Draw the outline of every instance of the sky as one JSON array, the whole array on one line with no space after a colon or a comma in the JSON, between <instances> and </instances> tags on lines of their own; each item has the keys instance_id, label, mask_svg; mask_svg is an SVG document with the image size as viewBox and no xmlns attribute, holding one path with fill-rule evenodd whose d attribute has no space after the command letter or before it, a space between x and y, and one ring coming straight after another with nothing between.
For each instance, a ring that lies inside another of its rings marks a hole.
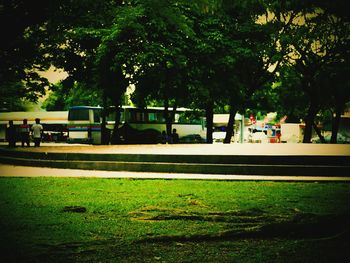
<instances>
[{"instance_id":1,"label":"sky","mask_svg":"<svg viewBox=\"0 0 350 263\"><path fill-rule=\"evenodd\" d=\"M52 65L48 70L44 72L40 72L39 74L44 77L48 79L49 82L54 84L60 81L61 80L65 79L68 75L67 73L62 70L54 68Z\"/></svg>"}]
</instances>

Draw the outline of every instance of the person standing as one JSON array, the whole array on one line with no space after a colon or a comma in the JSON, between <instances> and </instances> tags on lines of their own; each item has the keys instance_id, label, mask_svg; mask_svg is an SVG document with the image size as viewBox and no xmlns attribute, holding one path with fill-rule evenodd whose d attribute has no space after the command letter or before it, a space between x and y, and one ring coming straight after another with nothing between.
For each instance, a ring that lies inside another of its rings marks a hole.
<instances>
[{"instance_id":1,"label":"person standing","mask_svg":"<svg viewBox=\"0 0 350 263\"><path fill-rule=\"evenodd\" d=\"M40 123L40 119L38 118L36 118L35 121L36 123L32 125L31 129L32 131L34 141L35 145L35 147L39 147L40 146L41 138L42 140L43 127Z\"/></svg>"},{"instance_id":2,"label":"person standing","mask_svg":"<svg viewBox=\"0 0 350 263\"><path fill-rule=\"evenodd\" d=\"M173 129L172 136L172 143L176 144L179 143L179 136L176 129Z\"/></svg>"},{"instance_id":3,"label":"person standing","mask_svg":"<svg viewBox=\"0 0 350 263\"><path fill-rule=\"evenodd\" d=\"M277 142L280 143L281 143L281 131L279 128L277 131L276 129L276 134Z\"/></svg>"},{"instance_id":4,"label":"person standing","mask_svg":"<svg viewBox=\"0 0 350 263\"><path fill-rule=\"evenodd\" d=\"M30 140L29 136L30 132L30 127L27 122L27 119L24 119L23 122L24 123L20 125L19 129L21 141L22 148L26 143L29 148L30 144Z\"/></svg>"},{"instance_id":5,"label":"person standing","mask_svg":"<svg viewBox=\"0 0 350 263\"><path fill-rule=\"evenodd\" d=\"M9 121L9 125L6 129L6 138L9 144L9 148L10 147L12 148L16 146L16 129L13 123L13 120L11 120Z\"/></svg>"},{"instance_id":6,"label":"person standing","mask_svg":"<svg viewBox=\"0 0 350 263\"><path fill-rule=\"evenodd\" d=\"M162 131L161 138L161 144L166 144L168 141L168 137L165 131Z\"/></svg>"}]
</instances>

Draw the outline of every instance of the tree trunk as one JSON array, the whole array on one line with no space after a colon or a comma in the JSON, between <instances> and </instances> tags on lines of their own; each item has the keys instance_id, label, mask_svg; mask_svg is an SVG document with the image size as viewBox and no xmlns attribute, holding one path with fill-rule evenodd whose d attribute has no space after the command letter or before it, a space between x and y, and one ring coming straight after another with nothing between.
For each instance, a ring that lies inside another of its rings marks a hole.
<instances>
[{"instance_id":1,"label":"tree trunk","mask_svg":"<svg viewBox=\"0 0 350 263\"><path fill-rule=\"evenodd\" d=\"M336 144L337 142L337 137L339 129L340 122L341 118L341 115L343 107L339 105L337 105L336 108L335 116L332 117L332 132L331 139L330 143L332 143Z\"/></svg>"},{"instance_id":2,"label":"tree trunk","mask_svg":"<svg viewBox=\"0 0 350 263\"><path fill-rule=\"evenodd\" d=\"M208 144L212 144L213 142L213 134L212 136L213 128L213 102L211 102L207 104L206 110L206 114L207 132L206 140Z\"/></svg>"},{"instance_id":3,"label":"tree trunk","mask_svg":"<svg viewBox=\"0 0 350 263\"><path fill-rule=\"evenodd\" d=\"M230 111L229 120L226 129L226 135L224 141L225 144L229 144L231 143L231 139L233 135L235 120L235 116L237 111L233 103L231 103L230 107Z\"/></svg>"},{"instance_id":4,"label":"tree trunk","mask_svg":"<svg viewBox=\"0 0 350 263\"><path fill-rule=\"evenodd\" d=\"M108 145L109 143L109 133L107 132L106 123L106 118L108 110L107 102L107 98L104 92L103 97L103 108L101 114L102 119L101 128L101 144L104 145Z\"/></svg>"},{"instance_id":5,"label":"tree trunk","mask_svg":"<svg viewBox=\"0 0 350 263\"><path fill-rule=\"evenodd\" d=\"M120 134L119 126L120 124L120 110L121 106L119 102L118 102L114 104L115 108L115 121L112 136L111 140L111 144L119 144L121 143Z\"/></svg>"},{"instance_id":6,"label":"tree trunk","mask_svg":"<svg viewBox=\"0 0 350 263\"><path fill-rule=\"evenodd\" d=\"M166 124L166 133L168 137L171 136L172 122L171 113L169 113L169 101L170 100L166 99L164 101L164 116Z\"/></svg>"},{"instance_id":7,"label":"tree trunk","mask_svg":"<svg viewBox=\"0 0 350 263\"><path fill-rule=\"evenodd\" d=\"M320 130L315 123L313 123L313 127L316 132L322 143L326 143L324 136L322 135Z\"/></svg>"},{"instance_id":8,"label":"tree trunk","mask_svg":"<svg viewBox=\"0 0 350 263\"><path fill-rule=\"evenodd\" d=\"M175 104L173 107L172 111L169 114L169 120L167 122L167 132L170 132L168 133L169 143L174 143L173 138L172 129L172 125L174 121L175 117L176 109L177 109L177 105Z\"/></svg>"},{"instance_id":9,"label":"tree trunk","mask_svg":"<svg viewBox=\"0 0 350 263\"><path fill-rule=\"evenodd\" d=\"M312 129L315 117L317 113L317 109L316 105L312 102L311 101L308 111L307 116L305 122L305 127L304 134L303 143L310 143L311 141L312 133Z\"/></svg>"},{"instance_id":10,"label":"tree trunk","mask_svg":"<svg viewBox=\"0 0 350 263\"><path fill-rule=\"evenodd\" d=\"M164 115L166 122L166 133L168 137L168 143L173 143L172 138L172 125L174 121L176 111L177 107L176 103L173 107L172 111L169 111L169 101L167 100L165 100L164 107Z\"/></svg>"}]
</instances>

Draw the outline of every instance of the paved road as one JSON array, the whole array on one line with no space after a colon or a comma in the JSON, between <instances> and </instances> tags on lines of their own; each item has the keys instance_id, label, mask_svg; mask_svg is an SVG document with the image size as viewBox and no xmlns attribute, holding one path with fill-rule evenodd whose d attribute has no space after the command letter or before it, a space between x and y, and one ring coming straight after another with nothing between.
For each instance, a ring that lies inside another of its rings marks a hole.
<instances>
[{"instance_id":1,"label":"paved road","mask_svg":"<svg viewBox=\"0 0 350 263\"><path fill-rule=\"evenodd\" d=\"M274 181L327 181L350 182L350 177L318 176L280 176L272 175L274 176L251 175L231 175L209 174L194 174L172 173L150 173L138 172L116 171L97 171L70 169L43 168L22 166L4 165L0 164L0 177L76 177L99 178L127 178L150 179L188 179L211 180L235 180Z\"/></svg>"}]
</instances>

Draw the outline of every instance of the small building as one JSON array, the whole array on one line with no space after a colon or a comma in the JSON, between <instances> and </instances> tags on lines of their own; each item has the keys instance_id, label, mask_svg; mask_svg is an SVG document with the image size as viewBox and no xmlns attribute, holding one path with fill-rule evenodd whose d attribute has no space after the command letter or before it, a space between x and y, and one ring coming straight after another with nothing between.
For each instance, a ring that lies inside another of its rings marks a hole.
<instances>
[{"instance_id":1,"label":"small building","mask_svg":"<svg viewBox=\"0 0 350 263\"><path fill-rule=\"evenodd\" d=\"M213 125L216 130L220 130L224 131L226 129L229 119L229 114L214 114L213 119ZM239 125L242 119L242 115L236 113L235 118L235 123L234 125L236 128L240 126ZM245 120L245 126L249 124L249 120L247 117Z\"/></svg>"},{"instance_id":2,"label":"small building","mask_svg":"<svg viewBox=\"0 0 350 263\"><path fill-rule=\"evenodd\" d=\"M39 118L42 125L43 125L45 133L53 133L53 134L66 132L66 128L68 123L68 111L44 111L42 112L0 112L0 141L5 141L6 135L6 128L10 120L12 120L15 126L19 126L23 123L23 119L27 119L29 125L35 124L35 118Z\"/></svg>"},{"instance_id":3,"label":"small building","mask_svg":"<svg viewBox=\"0 0 350 263\"><path fill-rule=\"evenodd\" d=\"M304 124L298 123L282 123L281 126L281 141L283 142L294 143L298 143L302 142L303 138L303 134Z\"/></svg>"}]
</instances>

